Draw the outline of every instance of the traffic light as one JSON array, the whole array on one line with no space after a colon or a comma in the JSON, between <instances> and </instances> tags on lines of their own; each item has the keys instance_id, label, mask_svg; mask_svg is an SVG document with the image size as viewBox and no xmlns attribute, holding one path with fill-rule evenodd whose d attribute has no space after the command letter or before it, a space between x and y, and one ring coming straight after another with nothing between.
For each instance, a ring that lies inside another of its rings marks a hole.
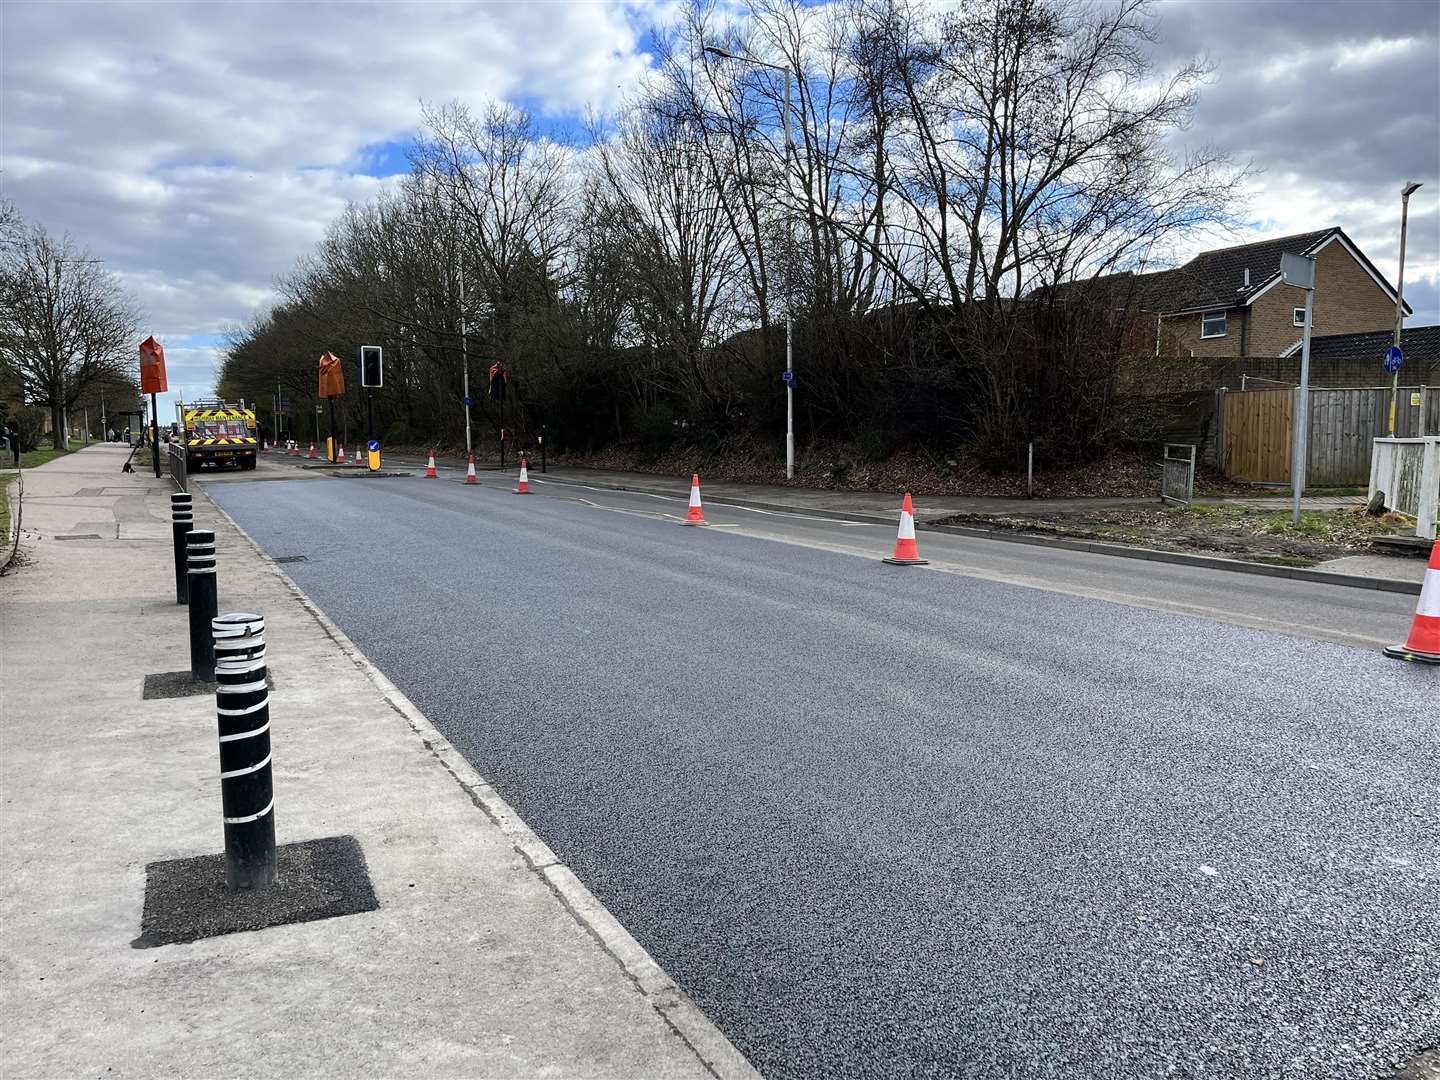
<instances>
[{"instance_id":1,"label":"traffic light","mask_svg":"<svg viewBox=\"0 0 1440 1080\"><path fill-rule=\"evenodd\" d=\"M383 386L383 366L382 347L367 345L360 348L361 385L365 387L378 388Z\"/></svg>"}]
</instances>

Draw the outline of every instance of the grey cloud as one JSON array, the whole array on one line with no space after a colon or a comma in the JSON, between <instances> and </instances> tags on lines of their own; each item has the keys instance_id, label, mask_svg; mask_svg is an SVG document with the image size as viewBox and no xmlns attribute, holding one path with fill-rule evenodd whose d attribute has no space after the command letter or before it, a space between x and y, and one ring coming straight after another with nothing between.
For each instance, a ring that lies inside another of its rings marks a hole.
<instances>
[{"instance_id":1,"label":"grey cloud","mask_svg":"<svg viewBox=\"0 0 1440 1080\"><path fill-rule=\"evenodd\" d=\"M1204 89L1194 123L1181 142L1215 145L1256 166L1254 224L1267 234L1342 225L1393 281L1398 257L1399 187L1407 179L1426 183L1413 200L1407 270L1417 297L1433 292L1440 275L1440 5L1428 2L1319 3L1297 0L1245 3L1228 0L1177 0L1158 6L1161 39L1155 53L1166 64L1205 53L1216 68L1212 82ZM1434 304L1416 304L1416 321L1438 321Z\"/></svg>"}]
</instances>

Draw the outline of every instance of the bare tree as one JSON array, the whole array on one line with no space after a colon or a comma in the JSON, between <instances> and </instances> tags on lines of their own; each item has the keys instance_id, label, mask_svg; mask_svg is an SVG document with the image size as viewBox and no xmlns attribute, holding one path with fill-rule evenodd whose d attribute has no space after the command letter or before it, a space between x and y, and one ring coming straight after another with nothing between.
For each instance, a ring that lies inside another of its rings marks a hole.
<instances>
[{"instance_id":1,"label":"bare tree","mask_svg":"<svg viewBox=\"0 0 1440 1080\"><path fill-rule=\"evenodd\" d=\"M20 383L28 403L50 408L54 446L61 449L65 440L65 414L92 386L106 379L127 378L136 364L137 320L129 301L112 275L67 237L57 243L42 227L33 226L18 233L0 254L0 361Z\"/></svg>"}]
</instances>

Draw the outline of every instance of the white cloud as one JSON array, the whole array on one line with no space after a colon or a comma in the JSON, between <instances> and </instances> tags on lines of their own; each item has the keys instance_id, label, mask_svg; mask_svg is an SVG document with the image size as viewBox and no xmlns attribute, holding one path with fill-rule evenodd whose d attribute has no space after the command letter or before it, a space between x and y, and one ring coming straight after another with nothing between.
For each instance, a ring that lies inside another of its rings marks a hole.
<instances>
[{"instance_id":1,"label":"white cloud","mask_svg":"<svg viewBox=\"0 0 1440 1080\"><path fill-rule=\"evenodd\" d=\"M406 140L418 127L420 101L520 99L551 115L579 115L589 103L608 109L648 62L643 50L644 8L591 4L55 3L7 0L3 16L0 152L2 190L27 218L74 235L122 277L147 316L146 329L180 344L220 333L272 299L271 282L316 242L347 201L372 198L384 181L364 174L367 147Z\"/></svg>"}]
</instances>

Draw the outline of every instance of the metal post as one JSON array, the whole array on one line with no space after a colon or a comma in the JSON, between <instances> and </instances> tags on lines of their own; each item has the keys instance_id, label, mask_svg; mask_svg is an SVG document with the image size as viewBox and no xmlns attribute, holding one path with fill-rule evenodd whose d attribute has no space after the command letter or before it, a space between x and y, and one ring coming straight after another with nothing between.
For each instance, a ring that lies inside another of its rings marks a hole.
<instances>
[{"instance_id":1,"label":"metal post","mask_svg":"<svg viewBox=\"0 0 1440 1080\"><path fill-rule=\"evenodd\" d=\"M152 438L152 459L154 475L158 479L161 475L159 456L158 423L158 413L157 394L151 393L151 406L152 420L151 424Z\"/></svg>"},{"instance_id":2,"label":"metal post","mask_svg":"<svg viewBox=\"0 0 1440 1080\"><path fill-rule=\"evenodd\" d=\"M793 479L794 469L793 382L793 378L786 381L787 412L786 445L786 479ZM792 77L787 63L785 70L785 94L783 123L785 136L786 159L784 164L787 180L787 190L789 185L788 172L792 150L792 140L790 122ZM793 372L792 332L793 290L787 287L786 308L786 373ZM793 247L793 226L787 230L787 239Z\"/></svg>"},{"instance_id":3,"label":"metal post","mask_svg":"<svg viewBox=\"0 0 1440 1080\"><path fill-rule=\"evenodd\" d=\"M329 408L329 427L330 431L327 449L327 460L333 463L336 459L336 438L335 397L328 398Z\"/></svg>"},{"instance_id":4,"label":"metal post","mask_svg":"<svg viewBox=\"0 0 1440 1080\"><path fill-rule=\"evenodd\" d=\"M1033 441L1027 443L1027 498L1033 498Z\"/></svg>"},{"instance_id":5,"label":"metal post","mask_svg":"<svg viewBox=\"0 0 1440 1080\"><path fill-rule=\"evenodd\" d=\"M538 440L540 448L541 466L541 471L543 475L546 471L546 459L545 438L544 433L546 429L545 425L541 424L538 436Z\"/></svg>"},{"instance_id":6,"label":"metal post","mask_svg":"<svg viewBox=\"0 0 1440 1080\"><path fill-rule=\"evenodd\" d=\"M211 618L209 625L216 662L215 671L227 888L232 891L246 891L273 886L277 879L271 739L263 617L255 614L237 613Z\"/></svg>"},{"instance_id":7,"label":"metal post","mask_svg":"<svg viewBox=\"0 0 1440 1080\"><path fill-rule=\"evenodd\" d=\"M459 284L461 347L462 351L463 395L467 459L473 452L470 401L471 403L468 361L468 350L466 316L466 297L463 267L457 260L457 272Z\"/></svg>"},{"instance_id":8,"label":"metal post","mask_svg":"<svg viewBox=\"0 0 1440 1080\"><path fill-rule=\"evenodd\" d=\"M1305 324L1303 332L1301 370L1295 412L1295 441L1292 483L1293 487L1292 524L1299 526L1302 496L1305 482L1308 459L1308 424L1309 372L1314 291L1312 275L1310 287L1305 289Z\"/></svg>"},{"instance_id":9,"label":"metal post","mask_svg":"<svg viewBox=\"0 0 1440 1080\"><path fill-rule=\"evenodd\" d=\"M215 657L210 622L217 615L217 600L215 538L212 530L192 529L187 538L187 559L191 669L192 678L197 681L213 682Z\"/></svg>"},{"instance_id":10,"label":"metal post","mask_svg":"<svg viewBox=\"0 0 1440 1080\"><path fill-rule=\"evenodd\" d=\"M368 469L370 461L369 442L374 441L375 435L373 388L367 386L367 430L366 463Z\"/></svg>"},{"instance_id":11,"label":"metal post","mask_svg":"<svg viewBox=\"0 0 1440 1080\"><path fill-rule=\"evenodd\" d=\"M172 504L172 528L177 604L183 605L188 602L188 582L187 541L193 526L193 512L192 497L187 491L171 494Z\"/></svg>"},{"instance_id":12,"label":"metal post","mask_svg":"<svg viewBox=\"0 0 1440 1080\"><path fill-rule=\"evenodd\" d=\"M504 416L505 394L505 384L502 377L499 405L500 426L499 437L499 467L503 471L505 467L505 439Z\"/></svg>"},{"instance_id":13,"label":"metal post","mask_svg":"<svg viewBox=\"0 0 1440 1080\"><path fill-rule=\"evenodd\" d=\"M1402 223L1400 241L1395 324L1393 342L1394 348L1401 349L1404 311L1403 291L1404 281L1404 269L1408 220L1408 198L1421 184L1412 182L1402 188ZM1391 438L1395 437L1398 401L1398 381L1399 369L1392 373L1392 395L1389 416L1388 433Z\"/></svg>"}]
</instances>

